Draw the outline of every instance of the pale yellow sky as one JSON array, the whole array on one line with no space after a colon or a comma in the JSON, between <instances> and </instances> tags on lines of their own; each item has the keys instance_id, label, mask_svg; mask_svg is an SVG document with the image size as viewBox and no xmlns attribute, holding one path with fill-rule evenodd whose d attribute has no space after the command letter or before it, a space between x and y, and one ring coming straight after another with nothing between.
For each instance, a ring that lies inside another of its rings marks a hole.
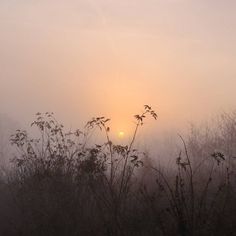
<instances>
[{"instance_id":1,"label":"pale yellow sky","mask_svg":"<svg viewBox=\"0 0 236 236\"><path fill-rule=\"evenodd\" d=\"M37 111L54 111L58 119L73 127L78 126L93 116L100 115L105 115L113 119L113 130L129 132L132 123L132 115L140 111L143 104L153 105L159 115L158 128L172 127L207 118L223 110L234 109L236 105L236 69L235 65L236 59L236 1L232 0L223 1L217 0L69 0L43 0L39 1L29 0L0 0L0 113L5 113L17 120L23 122L29 122Z\"/></svg>"}]
</instances>

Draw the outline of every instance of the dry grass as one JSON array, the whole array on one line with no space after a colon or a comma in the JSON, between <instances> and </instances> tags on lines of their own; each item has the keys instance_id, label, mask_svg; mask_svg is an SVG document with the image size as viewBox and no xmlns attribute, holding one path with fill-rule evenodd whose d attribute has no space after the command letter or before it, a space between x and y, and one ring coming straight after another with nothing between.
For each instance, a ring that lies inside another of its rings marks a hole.
<instances>
[{"instance_id":1,"label":"dry grass","mask_svg":"<svg viewBox=\"0 0 236 236\"><path fill-rule=\"evenodd\" d=\"M109 137L109 120L104 117L97 117L88 122L84 131L65 132L63 126L56 121L51 113L42 114L38 113L36 120L31 124L38 128L40 135L38 139L29 137L26 131L19 130L11 138L12 144L16 146L18 151L11 170L7 174L7 178L2 176L0 184L0 223L0 235L7 235L11 236L20 235L24 236L53 235L57 236L64 235L124 236L133 235L179 235L183 236L196 235L233 235L236 229L235 182L233 155L236 133L235 117L225 115L221 120L219 133L214 133L208 130L208 136L203 136L192 131L191 135L186 141L180 136L182 143L182 149L176 159L176 169L167 170L160 166L156 167L148 158L134 148L137 133L143 124L143 120L149 115L156 120L157 116L150 106L145 105L143 114L135 116L136 126L131 142L123 146L114 144ZM88 144L88 138L94 128L100 128L105 134L107 142L100 144ZM147 173L145 179L140 177L143 172Z\"/></svg>"}]
</instances>

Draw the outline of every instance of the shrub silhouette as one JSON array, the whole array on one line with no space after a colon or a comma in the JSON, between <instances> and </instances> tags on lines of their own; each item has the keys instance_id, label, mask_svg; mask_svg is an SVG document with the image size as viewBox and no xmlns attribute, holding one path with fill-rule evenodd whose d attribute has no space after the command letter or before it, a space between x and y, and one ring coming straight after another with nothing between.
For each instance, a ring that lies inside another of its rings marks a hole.
<instances>
[{"instance_id":1,"label":"shrub silhouette","mask_svg":"<svg viewBox=\"0 0 236 236\"><path fill-rule=\"evenodd\" d=\"M58 236L63 235L118 235L168 235L233 235L235 230L236 210L234 203L235 199L234 169L227 153L208 148L208 155L196 152L202 148L198 139L190 137L186 142L181 135L182 149L176 159L175 167L167 169L160 166L155 166L152 161L147 161L149 157L134 147L137 134L147 116L157 119L157 114L149 105L145 105L143 114L135 115L136 125L133 136L127 145L116 145L110 138L109 118L101 117L92 118L86 125L84 131L65 132L63 126L57 122L52 113L37 113L36 120L31 124L39 130L38 138L31 138L25 130L18 130L11 137L11 143L17 147L18 152L13 161L13 166L6 176L1 178L0 187L1 195L0 203L3 210L0 214L0 235L54 235ZM106 139L104 143L98 144L92 144L87 141L92 132L97 127L105 134ZM144 180L141 176L145 170L148 177Z\"/></svg>"}]
</instances>

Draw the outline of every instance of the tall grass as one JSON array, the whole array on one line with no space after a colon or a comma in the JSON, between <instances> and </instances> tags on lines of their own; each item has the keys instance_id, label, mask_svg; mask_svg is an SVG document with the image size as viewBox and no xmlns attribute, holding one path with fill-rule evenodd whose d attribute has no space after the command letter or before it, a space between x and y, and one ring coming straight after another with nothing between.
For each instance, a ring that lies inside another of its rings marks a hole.
<instances>
[{"instance_id":1,"label":"tall grass","mask_svg":"<svg viewBox=\"0 0 236 236\"><path fill-rule=\"evenodd\" d=\"M84 131L65 132L63 127L54 117L52 113L37 114L36 120L31 124L39 130L39 137L31 138L25 130L18 130L11 137L11 143L16 146L18 151L12 163L12 167L7 174L0 179L0 235L20 235L24 236L33 235L86 235L115 235L119 236L138 235L179 235L183 236L194 235L233 235L236 229L235 184L233 148L236 135L235 117L223 119L217 134L208 130L208 136L198 133L193 128L190 136L185 140L181 135L182 149L176 159L175 168L168 169L153 163L146 154L134 148L137 134L147 116L157 119L157 113L149 106L145 104L143 114L135 115L136 125L131 141L125 145L116 145L110 138L109 118L101 117L92 118L86 125ZM95 128L101 129L107 139L104 143L92 144L87 141ZM142 178L144 171L146 176Z\"/></svg>"}]
</instances>

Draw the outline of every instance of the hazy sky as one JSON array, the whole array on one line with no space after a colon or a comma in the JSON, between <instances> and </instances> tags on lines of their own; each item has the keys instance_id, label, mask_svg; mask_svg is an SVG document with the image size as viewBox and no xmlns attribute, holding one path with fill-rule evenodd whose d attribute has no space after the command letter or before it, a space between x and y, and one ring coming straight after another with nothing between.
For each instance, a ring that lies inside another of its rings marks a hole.
<instances>
[{"instance_id":1,"label":"hazy sky","mask_svg":"<svg viewBox=\"0 0 236 236\"><path fill-rule=\"evenodd\" d=\"M95 115L105 115L113 119L113 127L115 131L122 130L128 132L132 123L131 115L139 112L144 104L150 104L155 108L159 115L158 127L170 127L190 121L207 118L221 110L235 109L236 101L236 0L230 0L47 0L0 0L0 113L4 113L22 122L29 122L37 111L54 111L58 119L74 127Z\"/></svg>"}]
</instances>

